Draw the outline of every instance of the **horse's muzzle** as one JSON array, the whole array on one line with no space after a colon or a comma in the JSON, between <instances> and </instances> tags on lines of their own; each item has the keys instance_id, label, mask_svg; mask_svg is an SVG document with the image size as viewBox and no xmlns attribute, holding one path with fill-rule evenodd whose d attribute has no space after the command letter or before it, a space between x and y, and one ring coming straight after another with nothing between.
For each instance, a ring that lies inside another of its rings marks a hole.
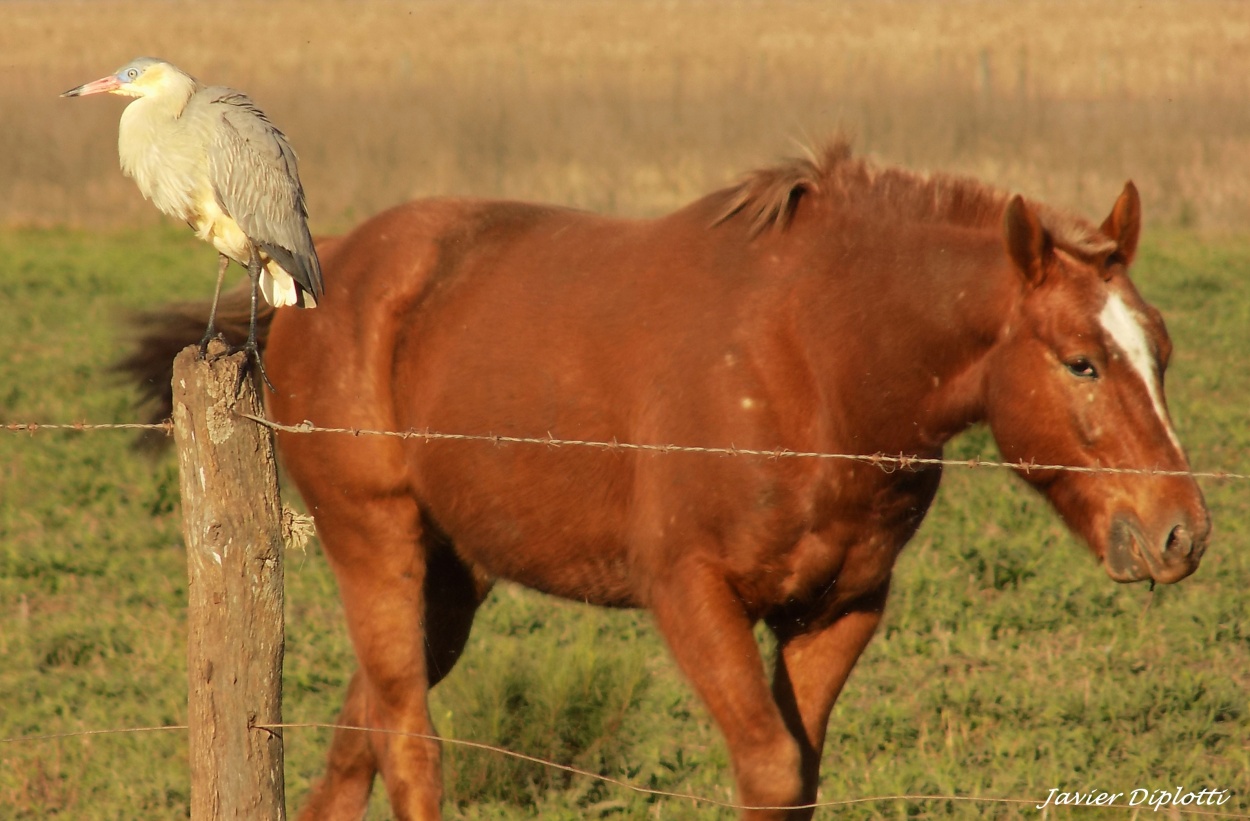
<instances>
[{"instance_id":1,"label":"horse's muzzle","mask_svg":"<svg viewBox=\"0 0 1250 821\"><path fill-rule=\"evenodd\" d=\"M1196 570L1206 549L1210 531L1210 521L1206 520L1196 525L1182 517L1164 527L1156 538L1150 539L1140 521L1132 514L1120 514L1113 519L1110 536L1103 561L1107 573L1115 581L1125 583L1147 580L1168 584L1178 582Z\"/></svg>"}]
</instances>

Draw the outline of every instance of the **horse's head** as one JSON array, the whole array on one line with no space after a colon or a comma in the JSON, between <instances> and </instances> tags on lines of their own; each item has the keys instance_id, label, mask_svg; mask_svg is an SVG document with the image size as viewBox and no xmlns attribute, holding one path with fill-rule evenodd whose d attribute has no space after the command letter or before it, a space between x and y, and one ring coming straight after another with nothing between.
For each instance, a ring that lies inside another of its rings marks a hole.
<instances>
[{"instance_id":1,"label":"horse's head","mask_svg":"<svg viewBox=\"0 0 1250 821\"><path fill-rule=\"evenodd\" d=\"M1126 272L1134 258L1140 227L1140 205L1136 188L1129 182L1099 232L1086 231L1084 237L1062 237L1017 195L1004 213L1008 256L1019 277L1020 294L991 357L987 378L987 420L1006 460L1039 464L1187 472L1188 461L1172 427L1164 393L1164 374L1172 348L1161 314L1141 298ZM1192 476L1126 472L1020 471L1026 480L1046 495L1072 529L1086 540L1113 580L1126 582L1149 579L1170 584L1194 572L1207 545L1211 522L1201 492Z\"/></svg>"}]
</instances>

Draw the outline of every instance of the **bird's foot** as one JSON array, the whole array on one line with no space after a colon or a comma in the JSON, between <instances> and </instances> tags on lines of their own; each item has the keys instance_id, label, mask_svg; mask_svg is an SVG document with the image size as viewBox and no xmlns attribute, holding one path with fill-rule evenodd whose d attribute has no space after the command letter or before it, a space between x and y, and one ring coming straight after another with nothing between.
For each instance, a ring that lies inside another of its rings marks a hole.
<instances>
[{"instance_id":1,"label":"bird's foot","mask_svg":"<svg viewBox=\"0 0 1250 821\"><path fill-rule=\"evenodd\" d=\"M271 392L277 393L276 388L270 380L264 367L260 351L254 338L250 338L242 348L248 355L250 361L254 364L264 383L268 387ZM240 370L240 386L247 373L247 368Z\"/></svg>"}]
</instances>

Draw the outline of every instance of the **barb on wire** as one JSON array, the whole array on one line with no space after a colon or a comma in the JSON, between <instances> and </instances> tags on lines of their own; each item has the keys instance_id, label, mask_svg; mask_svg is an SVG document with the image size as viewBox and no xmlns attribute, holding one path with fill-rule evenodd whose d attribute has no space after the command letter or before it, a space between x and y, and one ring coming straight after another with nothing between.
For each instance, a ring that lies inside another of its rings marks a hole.
<instances>
[{"instance_id":1,"label":"barb on wire","mask_svg":"<svg viewBox=\"0 0 1250 821\"><path fill-rule=\"evenodd\" d=\"M1227 480L1249 480L1250 474L1222 471L1201 471L1045 464L1033 461L1003 462L974 457L967 459L949 459L903 454L852 454L789 450L784 448L754 449L732 446L718 447L620 442L615 437L610 440L567 439L554 437L549 433L542 437L511 436L492 433L473 434L434 432L427 428L396 431L319 426L308 420L295 425L286 425L255 415L239 412L240 416L277 431L302 434L311 433L348 434L354 436L378 436L427 441L478 441L498 446L506 444L538 444L550 448L570 446L610 451L626 450L667 454L701 454L766 458L774 460L785 458L802 458L844 460L872 465L888 473L900 470L914 471L932 466L1009 469L1030 473L1034 471L1062 471L1079 473L1185 477Z\"/></svg>"}]
</instances>

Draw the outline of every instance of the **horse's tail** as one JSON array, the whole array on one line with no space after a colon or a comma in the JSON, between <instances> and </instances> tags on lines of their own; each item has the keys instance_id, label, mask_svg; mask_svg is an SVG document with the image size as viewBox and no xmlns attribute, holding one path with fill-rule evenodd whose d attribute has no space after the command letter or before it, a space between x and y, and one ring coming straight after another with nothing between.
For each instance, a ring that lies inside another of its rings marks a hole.
<instances>
[{"instance_id":1,"label":"horse's tail","mask_svg":"<svg viewBox=\"0 0 1250 821\"><path fill-rule=\"evenodd\" d=\"M155 311L139 313L131 321L136 330L136 349L113 367L136 384L141 396L140 404L148 409L149 421L159 422L170 418L172 411L172 374L174 357L185 347L200 342L207 326L212 301L173 303ZM243 345L247 339L251 301L251 282L244 282L241 286L221 295L215 320L215 328L234 348ZM263 353L275 309L261 302L258 306L256 334L258 346Z\"/></svg>"}]
</instances>

